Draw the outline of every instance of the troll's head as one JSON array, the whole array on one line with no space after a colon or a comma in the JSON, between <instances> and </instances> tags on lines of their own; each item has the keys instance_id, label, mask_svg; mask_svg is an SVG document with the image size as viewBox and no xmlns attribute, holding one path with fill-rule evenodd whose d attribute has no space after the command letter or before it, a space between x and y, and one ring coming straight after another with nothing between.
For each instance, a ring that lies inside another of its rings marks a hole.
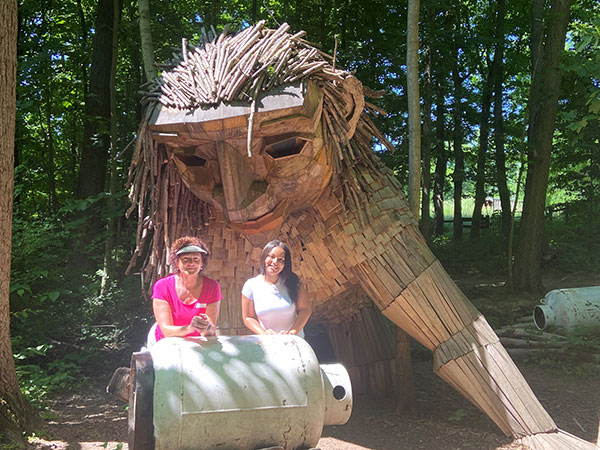
<instances>
[{"instance_id":1,"label":"troll's head","mask_svg":"<svg viewBox=\"0 0 600 450\"><path fill-rule=\"evenodd\" d=\"M365 102L362 84L347 71L336 69L334 60L301 39L302 34L290 35L286 23L277 30L266 29L260 23L237 34L206 35L200 47L190 48L184 44L181 57L151 83L144 101L147 106L132 167L132 194L140 212L141 232L169 226L162 217L180 217L173 222L196 231L206 223L208 216L219 215L231 229L242 233L258 243L275 234L289 214L314 204L328 188L348 208L358 208L364 202L361 175L355 170L358 165L377 165L371 150L373 137L387 144L366 113L376 108Z\"/></svg>"}]
</instances>

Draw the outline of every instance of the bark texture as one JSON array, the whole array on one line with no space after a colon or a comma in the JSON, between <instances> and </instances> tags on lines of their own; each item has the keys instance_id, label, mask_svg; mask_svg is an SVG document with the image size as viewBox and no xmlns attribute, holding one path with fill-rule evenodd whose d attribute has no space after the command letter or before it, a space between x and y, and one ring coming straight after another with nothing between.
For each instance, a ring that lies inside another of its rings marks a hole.
<instances>
[{"instance_id":1,"label":"bark texture","mask_svg":"<svg viewBox=\"0 0 600 450\"><path fill-rule=\"evenodd\" d=\"M494 105L493 109L494 119L494 135L495 157L496 169L495 174L496 184L500 198L502 223L501 227L503 236L506 242L509 236L511 225L511 216L510 193L507 185L506 170L506 162L504 140L503 97L504 69L504 23L505 7L504 0L497 0L496 32L494 56L493 74L494 84Z\"/></svg>"},{"instance_id":2,"label":"bark texture","mask_svg":"<svg viewBox=\"0 0 600 450\"><path fill-rule=\"evenodd\" d=\"M530 116L528 139L528 169L525 187L524 202L514 269L514 287L536 293L541 293L544 289L542 281L542 253L545 236L544 212L555 125L562 74L559 66L561 53L563 51L571 4L571 0L553 0L545 26L545 41L538 60L534 60L533 77L529 100Z\"/></svg>"},{"instance_id":3,"label":"bark texture","mask_svg":"<svg viewBox=\"0 0 600 450\"><path fill-rule=\"evenodd\" d=\"M444 231L444 189L447 167L447 154L445 148L445 116L444 95L440 88L438 88L437 98L436 127L436 163L433 182L434 224L434 235L441 236Z\"/></svg>"},{"instance_id":4,"label":"bark texture","mask_svg":"<svg viewBox=\"0 0 600 450\"><path fill-rule=\"evenodd\" d=\"M454 171L452 176L454 185L454 203L453 226L453 238L457 240L461 239L463 231L462 210L462 197L463 183L465 175L464 159L464 155L462 147L463 134L462 125L462 79L459 73L458 48L456 48L455 58L456 57L455 65L452 73L452 77L454 86L454 106L453 111L454 129L453 133Z\"/></svg>"},{"instance_id":5,"label":"bark texture","mask_svg":"<svg viewBox=\"0 0 600 450\"><path fill-rule=\"evenodd\" d=\"M431 192L431 155L432 133L432 119L431 115L432 111L432 52L430 47L425 50L425 66L423 112L422 140L421 145L422 175L421 219L420 224L421 231L426 240L430 240L432 232L432 226L430 210Z\"/></svg>"},{"instance_id":6,"label":"bark texture","mask_svg":"<svg viewBox=\"0 0 600 450\"><path fill-rule=\"evenodd\" d=\"M482 209L486 196L485 186L486 176L486 162L488 150L489 138L489 124L492 93L492 78L493 64L488 61L487 65L488 69L487 74L482 74L485 78L483 89L481 104L480 129L475 186L475 198L474 207L472 215L471 238L475 238L480 236L482 217Z\"/></svg>"},{"instance_id":7,"label":"bark texture","mask_svg":"<svg viewBox=\"0 0 600 450\"><path fill-rule=\"evenodd\" d=\"M112 61L112 31L114 4L113 0L99 0L97 10L96 30L94 35L92 59L90 73L90 84L85 106L86 114L84 126L84 134L77 192L79 198L86 198L103 192L105 188L106 170L110 144L110 77Z\"/></svg>"},{"instance_id":8,"label":"bark texture","mask_svg":"<svg viewBox=\"0 0 600 450\"><path fill-rule=\"evenodd\" d=\"M147 81L154 79L157 75L157 71L155 65L153 45L151 32L151 28L149 0L139 0L139 19L142 55L144 66L144 71Z\"/></svg>"},{"instance_id":9,"label":"bark texture","mask_svg":"<svg viewBox=\"0 0 600 450\"><path fill-rule=\"evenodd\" d=\"M409 149L409 168L408 195L409 209L418 222L419 215L420 203L421 165L421 129L418 60L419 38L418 34L419 10L419 0L408 0L407 37L407 85L408 107Z\"/></svg>"},{"instance_id":10,"label":"bark texture","mask_svg":"<svg viewBox=\"0 0 600 450\"><path fill-rule=\"evenodd\" d=\"M2 433L0 440L11 442L20 442L23 431L31 431L37 422L35 414L21 393L17 380L10 338L9 288L10 282L11 247L13 183L13 175L16 98L17 26L17 0L0 1L0 15L3 19L0 23L0 109L3 113L0 117L0 232L5 238L0 241L0 429Z\"/></svg>"}]
</instances>

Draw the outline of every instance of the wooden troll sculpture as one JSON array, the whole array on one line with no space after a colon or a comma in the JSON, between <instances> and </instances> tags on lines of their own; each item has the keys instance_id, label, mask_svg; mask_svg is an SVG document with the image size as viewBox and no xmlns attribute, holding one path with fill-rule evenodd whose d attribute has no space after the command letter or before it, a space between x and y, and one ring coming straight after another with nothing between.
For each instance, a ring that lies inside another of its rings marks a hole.
<instances>
[{"instance_id":1,"label":"wooden troll sculpture","mask_svg":"<svg viewBox=\"0 0 600 450\"><path fill-rule=\"evenodd\" d=\"M594 449L591 444L558 429L531 390L486 320L460 291L426 245L393 174L381 164L372 151L373 139L390 146L369 118L380 110L365 101L366 90L349 72L338 69L332 59L301 39L302 33L289 35L287 23L272 31L260 23L237 34L204 34L202 46L191 49L184 43L181 57L163 70L163 75L150 83L144 102L146 107L130 172L132 211L138 207L138 241L130 269L142 260L142 277L147 284L167 274L168 248L173 239L189 232L203 237L212 253L207 273L221 282L224 298L220 320L221 334L246 334L240 312L240 294L242 282L255 275L262 246L274 237L287 241L295 258L293 265L304 281L315 306L311 322L322 323L328 330L336 356L349 366L354 383L386 384L393 375L386 353L380 316L368 313L372 301L385 316L434 353L434 371L488 415L506 434L518 437L534 449Z\"/></svg>"}]
</instances>

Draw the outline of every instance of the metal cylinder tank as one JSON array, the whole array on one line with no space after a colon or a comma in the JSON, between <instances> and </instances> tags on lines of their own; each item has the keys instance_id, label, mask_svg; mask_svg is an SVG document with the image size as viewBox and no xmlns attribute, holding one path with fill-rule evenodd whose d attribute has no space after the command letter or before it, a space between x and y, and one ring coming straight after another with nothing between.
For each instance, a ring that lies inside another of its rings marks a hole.
<instances>
[{"instance_id":1,"label":"metal cylinder tank","mask_svg":"<svg viewBox=\"0 0 600 450\"><path fill-rule=\"evenodd\" d=\"M554 330L565 333L587 333L600 332L600 286L563 289L553 290L547 293L538 306L534 308L533 317L536 327L541 330Z\"/></svg>"},{"instance_id":2,"label":"metal cylinder tank","mask_svg":"<svg viewBox=\"0 0 600 450\"><path fill-rule=\"evenodd\" d=\"M134 354L132 361L134 388L130 399L129 422L131 450L148 450L152 444L156 450L203 449L254 449L278 446L287 449L315 447L321 435L323 425L343 424L348 420L352 407L352 392L348 374L343 366L336 364L320 366L310 345L297 336L220 336L216 338L197 338L193 339L167 338L154 345L149 352ZM153 386L152 401L148 401L148 386Z\"/></svg>"}]
</instances>

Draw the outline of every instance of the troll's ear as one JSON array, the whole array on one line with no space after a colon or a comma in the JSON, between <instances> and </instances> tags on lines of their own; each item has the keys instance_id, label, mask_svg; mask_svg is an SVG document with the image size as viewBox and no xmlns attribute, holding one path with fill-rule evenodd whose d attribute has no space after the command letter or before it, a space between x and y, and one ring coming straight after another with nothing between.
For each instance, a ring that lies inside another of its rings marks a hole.
<instances>
[{"instance_id":1,"label":"troll's ear","mask_svg":"<svg viewBox=\"0 0 600 450\"><path fill-rule=\"evenodd\" d=\"M364 100L363 87L361 82L353 76L350 76L344 80L341 87L343 92L343 96L345 101L345 117L348 122L349 127L346 138L351 139L355 132L358 121L363 110L365 101Z\"/></svg>"}]
</instances>

